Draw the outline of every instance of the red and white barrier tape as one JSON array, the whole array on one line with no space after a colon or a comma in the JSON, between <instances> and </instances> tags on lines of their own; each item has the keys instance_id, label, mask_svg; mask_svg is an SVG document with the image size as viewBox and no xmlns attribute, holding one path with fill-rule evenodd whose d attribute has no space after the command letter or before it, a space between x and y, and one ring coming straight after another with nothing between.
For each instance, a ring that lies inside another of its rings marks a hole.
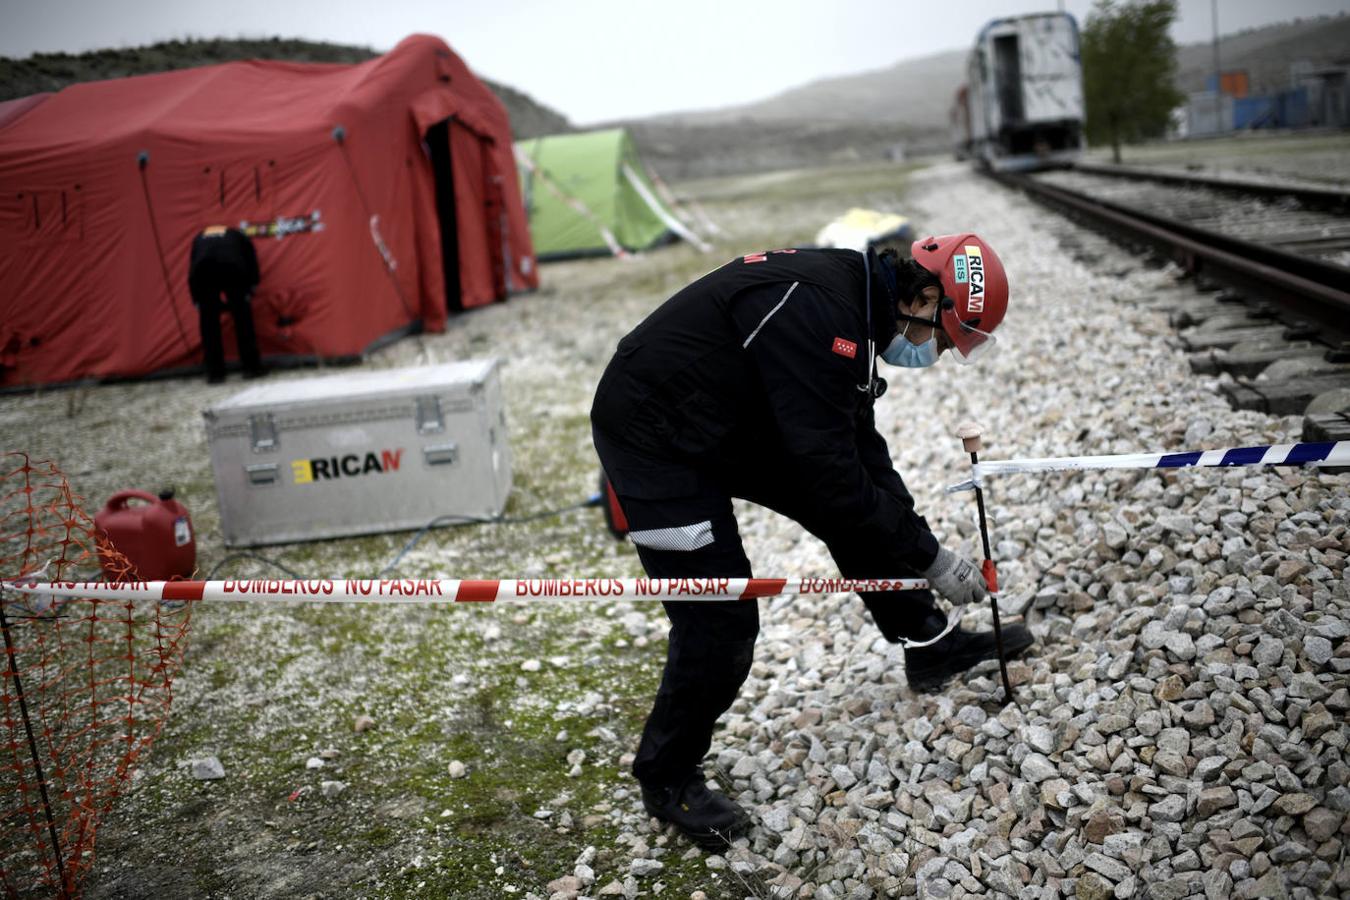
<instances>
[{"instance_id":1,"label":"red and white barrier tape","mask_svg":"<svg viewBox=\"0 0 1350 900\"><path fill-rule=\"evenodd\" d=\"M110 600L291 602L424 604L454 602L494 602L500 600L654 600L705 601L749 600L782 595L817 595L861 591L875 592L925 589L929 585L925 579L759 578L603 578L599 579L542 579L488 580L423 579L357 580L320 579L310 580L265 580L166 581L113 583L60 581L44 582L19 580L0 582L5 588L26 594Z\"/></svg>"},{"instance_id":2,"label":"red and white barrier tape","mask_svg":"<svg viewBox=\"0 0 1350 900\"><path fill-rule=\"evenodd\" d=\"M661 198L677 214L681 213L685 207L697 218L704 229L711 235L716 236L721 234L721 229L711 220L698 202L692 197L682 203L674 194L653 168L647 166L646 171Z\"/></svg>"},{"instance_id":3,"label":"red and white barrier tape","mask_svg":"<svg viewBox=\"0 0 1350 900\"><path fill-rule=\"evenodd\" d=\"M641 176L627 163L623 163L622 172L625 178L648 206L667 228L684 240L692 244L701 252L706 253L711 251L712 247L682 222L655 197L643 182Z\"/></svg>"}]
</instances>

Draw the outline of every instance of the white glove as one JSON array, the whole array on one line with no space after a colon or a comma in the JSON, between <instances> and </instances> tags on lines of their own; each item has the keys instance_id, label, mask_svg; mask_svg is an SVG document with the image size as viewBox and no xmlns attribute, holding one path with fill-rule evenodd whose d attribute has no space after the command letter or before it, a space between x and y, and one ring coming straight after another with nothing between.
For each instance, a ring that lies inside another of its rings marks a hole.
<instances>
[{"instance_id":1,"label":"white glove","mask_svg":"<svg viewBox=\"0 0 1350 900\"><path fill-rule=\"evenodd\" d=\"M931 588L953 604L959 606L983 600L987 595L985 581L977 566L969 560L940 547L936 557L930 566L922 572Z\"/></svg>"}]
</instances>

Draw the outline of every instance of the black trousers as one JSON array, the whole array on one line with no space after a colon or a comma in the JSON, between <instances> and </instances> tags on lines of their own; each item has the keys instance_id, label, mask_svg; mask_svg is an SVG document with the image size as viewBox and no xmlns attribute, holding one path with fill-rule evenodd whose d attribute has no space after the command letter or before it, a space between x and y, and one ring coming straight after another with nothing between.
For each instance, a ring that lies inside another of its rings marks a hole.
<instances>
[{"instance_id":1,"label":"black trousers","mask_svg":"<svg viewBox=\"0 0 1350 900\"><path fill-rule=\"evenodd\" d=\"M750 458L720 460L684 470L668 461L655 461L595 429L595 445L606 472L661 471L664 477L612 480L643 567L650 577L752 577L751 565L743 549L731 501L733 497L750 500L793 519L826 544L842 575L851 578L919 577L884 538L847 522L832 521L812 509L794 490L797 481L789 461L768 447ZM640 782L653 786L678 785L698 768L708 750L716 721L731 706L749 672L759 627L758 606L754 601L700 602L668 601L663 604L671 625L665 669L636 754L633 771ZM929 636L946 618L936 607L930 590L864 593L862 599L884 636L891 641Z\"/></svg>"},{"instance_id":2,"label":"black trousers","mask_svg":"<svg viewBox=\"0 0 1350 900\"><path fill-rule=\"evenodd\" d=\"M189 280L193 303L197 306L205 367L209 380L221 380L225 374L225 362L221 326L221 314L227 310L232 317L236 333L240 365L246 373L257 373L263 371L250 304L250 291L247 287L208 276L197 275Z\"/></svg>"}]
</instances>

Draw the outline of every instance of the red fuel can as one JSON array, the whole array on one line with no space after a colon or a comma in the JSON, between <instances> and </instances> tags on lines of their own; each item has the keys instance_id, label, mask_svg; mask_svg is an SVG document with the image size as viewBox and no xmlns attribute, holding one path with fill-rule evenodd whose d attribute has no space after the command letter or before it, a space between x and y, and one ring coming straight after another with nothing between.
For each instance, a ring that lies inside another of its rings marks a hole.
<instances>
[{"instance_id":1,"label":"red fuel can","mask_svg":"<svg viewBox=\"0 0 1350 900\"><path fill-rule=\"evenodd\" d=\"M148 581L166 580L176 577L191 577L195 568L195 537L188 509L175 499L173 490L164 490L157 496L144 491L132 489L115 493L95 517L95 524L107 537L111 545L132 563L134 577ZM101 553L101 560L105 576L111 579L120 574Z\"/></svg>"}]
</instances>

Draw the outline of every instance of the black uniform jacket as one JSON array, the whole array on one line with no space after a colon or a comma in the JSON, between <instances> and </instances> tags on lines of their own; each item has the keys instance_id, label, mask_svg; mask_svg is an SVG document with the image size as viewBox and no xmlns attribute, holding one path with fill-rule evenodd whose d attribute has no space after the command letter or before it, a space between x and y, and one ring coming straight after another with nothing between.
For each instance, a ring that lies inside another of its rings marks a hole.
<instances>
[{"instance_id":1,"label":"black uniform jacket","mask_svg":"<svg viewBox=\"0 0 1350 900\"><path fill-rule=\"evenodd\" d=\"M260 274L258 260L252 240L238 229L213 226L203 230L194 239L190 250L189 279L213 279L216 284L222 287L229 285L235 286L244 291L249 291L260 282Z\"/></svg>"},{"instance_id":2,"label":"black uniform jacket","mask_svg":"<svg viewBox=\"0 0 1350 900\"><path fill-rule=\"evenodd\" d=\"M699 490L700 470L719 469L729 461L753 466L756 459L786 453L795 481L783 486L821 516L892 535L905 560L921 571L934 559L938 546L894 469L884 440L875 429L870 381L874 359L868 344L866 307L867 287L862 254L849 250L781 250L737 258L679 291L622 339L598 386L591 419L602 437L625 448L627 465L606 464L607 472L619 495L656 499L693 495ZM895 334L894 299L874 254L870 259L873 340L878 350Z\"/></svg>"}]
</instances>

